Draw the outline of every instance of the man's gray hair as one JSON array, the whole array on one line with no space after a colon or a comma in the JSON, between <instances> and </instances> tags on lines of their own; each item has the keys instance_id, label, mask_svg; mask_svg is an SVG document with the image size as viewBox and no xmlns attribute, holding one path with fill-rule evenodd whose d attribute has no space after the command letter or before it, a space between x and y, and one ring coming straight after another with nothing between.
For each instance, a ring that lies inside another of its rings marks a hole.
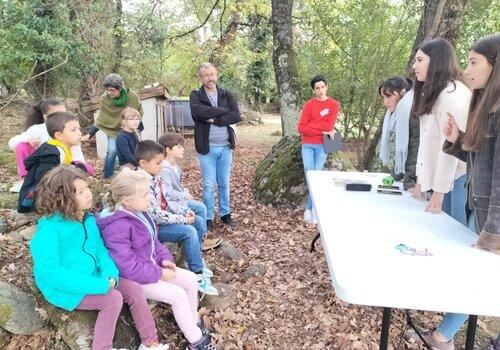
<instances>
[{"instance_id":1,"label":"man's gray hair","mask_svg":"<svg viewBox=\"0 0 500 350\"><path fill-rule=\"evenodd\" d=\"M212 68L217 69L215 65L209 62L205 62L200 65L198 71L198 75L201 76L201 71L203 70Z\"/></svg>"}]
</instances>

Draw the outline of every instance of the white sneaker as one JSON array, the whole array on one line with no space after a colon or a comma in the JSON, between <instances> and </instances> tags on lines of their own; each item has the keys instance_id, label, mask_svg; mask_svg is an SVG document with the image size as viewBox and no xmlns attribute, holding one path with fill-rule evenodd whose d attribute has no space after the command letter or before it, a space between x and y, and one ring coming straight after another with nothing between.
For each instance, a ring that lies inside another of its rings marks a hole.
<instances>
[{"instance_id":1,"label":"white sneaker","mask_svg":"<svg viewBox=\"0 0 500 350\"><path fill-rule=\"evenodd\" d=\"M141 343L140 348L139 346L138 350L151 350L149 349L158 350L165 350L169 349L169 345L167 344L156 343L150 346L147 346Z\"/></svg>"},{"instance_id":2,"label":"white sneaker","mask_svg":"<svg viewBox=\"0 0 500 350\"><path fill-rule=\"evenodd\" d=\"M24 181L24 179L21 179L13 184L13 185L9 190L10 192L15 193L19 193Z\"/></svg>"},{"instance_id":3,"label":"white sneaker","mask_svg":"<svg viewBox=\"0 0 500 350\"><path fill-rule=\"evenodd\" d=\"M197 274L198 280L198 291L199 291L204 294L212 295L216 296L220 294L219 293L217 289L212 285L210 278L208 278L202 274Z\"/></svg>"},{"instance_id":4,"label":"white sneaker","mask_svg":"<svg viewBox=\"0 0 500 350\"><path fill-rule=\"evenodd\" d=\"M312 221L312 214L311 210L307 209L306 209L304 213L303 221L304 220L306 222L311 223Z\"/></svg>"},{"instance_id":5,"label":"white sneaker","mask_svg":"<svg viewBox=\"0 0 500 350\"><path fill-rule=\"evenodd\" d=\"M213 273L212 270L210 270L206 264L205 260L202 258L203 267L202 269L203 275L208 278L209 278L213 277Z\"/></svg>"},{"instance_id":6,"label":"white sneaker","mask_svg":"<svg viewBox=\"0 0 500 350\"><path fill-rule=\"evenodd\" d=\"M315 208L313 208L311 212L311 218L310 222L314 224L317 224L318 223L318 219L317 214Z\"/></svg>"}]
</instances>

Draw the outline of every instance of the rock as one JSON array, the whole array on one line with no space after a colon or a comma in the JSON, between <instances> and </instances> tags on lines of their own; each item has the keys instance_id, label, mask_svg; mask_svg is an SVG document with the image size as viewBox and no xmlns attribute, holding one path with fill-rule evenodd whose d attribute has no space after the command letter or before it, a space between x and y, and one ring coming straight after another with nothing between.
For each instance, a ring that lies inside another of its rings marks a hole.
<instances>
[{"instance_id":1,"label":"rock","mask_svg":"<svg viewBox=\"0 0 500 350\"><path fill-rule=\"evenodd\" d=\"M19 234L24 240L29 241L33 238L33 236L35 233L36 229L36 225L32 225L34 226L29 226L20 231Z\"/></svg>"},{"instance_id":2,"label":"rock","mask_svg":"<svg viewBox=\"0 0 500 350\"><path fill-rule=\"evenodd\" d=\"M244 280L247 280L253 277L261 276L265 275L267 271L265 266L261 264L255 264L251 266L243 273Z\"/></svg>"},{"instance_id":3,"label":"rock","mask_svg":"<svg viewBox=\"0 0 500 350\"><path fill-rule=\"evenodd\" d=\"M8 343L9 343L10 334L6 331L4 329L0 328L0 349L4 349L6 348Z\"/></svg>"},{"instance_id":4,"label":"rock","mask_svg":"<svg viewBox=\"0 0 500 350\"><path fill-rule=\"evenodd\" d=\"M12 239L16 242L21 242L23 241L23 237L21 236L19 231L11 231L9 234Z\"/></svg>"},{"instance_id":5,"label":"rock","mask_svg":"<svg viewBox=\"0 0 500 350\"><path fill-rule=\"evenodd\" d=\"M11 213L11 220L12 220L14 224L14 228L17 228L33 222L36 221L36 217L34 213L29 213L23 214L13 210Z\"/></svg>"},{"instance_id":6,"label":"rock","mask_svg":"<svg viewBox=\"0 0 500 350\"><path fill-rule=\"evenodd\" d=\"M6 219L4 217L0 216L0 235L3 234L7 231L8 227Z\"/></svg>"},{"instance_id":7,"label":"rock","mask_svg":"<svg viewBox=\"0 0 500 350\"><path fill-rule=\"evenodd\" d=\"M218 283L213 283L214 287L218 289L219 295L217 296L205 295L201 301L200 306L204 307L212 311L221 311L226 309L234 305L236 301L237 296L233 286L228 284Z\"/></svg>"},{"instance_id":8,"label":"rock","mask_svg":"<svg viewBox=\"0 0 500 350\"><path fill-rule=\"evenodd\" d=\"M184 266L182 264L185 262L185 258L183 250L180 244L178 243L166 242L162 244L165 245L172 254L174 257L176 265L180 266Z\"/></svg>"},{"instance_id":9,"label":"rock","mask_svg":"<svg viewBox=\"0 0 500 350\"><path fill-rule=\"evenodd\" d=\"M238 261L244 258L244 255L239 251L232 245L226 241L225 241L220 245L219 250L221 254L221 255L229 259Z\"/></svg>"},{"instance_id":10,"label":"rock","mask_svg":"<svg viewBox=\"0 0 500 350\"><path fill-rule=\"evenodd\" d=\"M222 271L222 272L217 271L216 275L219 282L226 284L232 282L234 278L234 275L232 274L226 273Z\"/></svg>"},{"instance_id":11,"label":"rock","mask_svg":"<svg viewBox=\"0 0 500 350\"><path fill-rule=\"evenodd\" d=\"M0 326L11 333L18 334L30 334L42 328L44 324L44 322L39 313L35 310L37 306L32 295L26 293L11 284L0 281Z\"/></svg>"},{"instance_id":12,"label":"rock","mask_svg":"<svg viewBox=\"0 0 500 350\"><path fill-rule=\"evenodd\" d=\"M72 350L90 350L93 337L93 331L97 315L97 311L76 311L67 313L60 309L48 305L49 311L49 317L51 322L57 329L66 345ZM129 311L128 307L124 307L117 323L113 345L116 348L136 349L140 344L140 340Z\"/></svg>"},{"instance_id":13,"label":"rock","mask_svg":"<svg viewBox=\"0 0 500 350\"><path fill-rule=\"evenodd\" d=\"M297 208L306 202L307 189L301 155L301 140L299 136L284 136L272 149L268 155L261 161L256 170L253 185L257 199L264 204L280 207ZM329 155L324 169L335 170L354 170L354 167L344 153L340 152L336 152Z\"/></svg>"}]
</instances>

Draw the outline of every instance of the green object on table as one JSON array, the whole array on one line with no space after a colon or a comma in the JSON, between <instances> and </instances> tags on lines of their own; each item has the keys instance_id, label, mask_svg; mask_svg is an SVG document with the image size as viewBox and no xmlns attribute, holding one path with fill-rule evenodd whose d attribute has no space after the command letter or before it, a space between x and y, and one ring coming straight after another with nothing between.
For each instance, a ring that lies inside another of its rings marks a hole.
<instances>
[{"instance_id":1,"label":"green object on table","mask_svg":"<svg viewBox=\"0 0 500 350\"><path fill-rule=\"evenodd\" d=\"M392 186L394 182L394 178L392 176L388 176L383 178L382 182L384 186Z\"/></svg>"}]
</instances>

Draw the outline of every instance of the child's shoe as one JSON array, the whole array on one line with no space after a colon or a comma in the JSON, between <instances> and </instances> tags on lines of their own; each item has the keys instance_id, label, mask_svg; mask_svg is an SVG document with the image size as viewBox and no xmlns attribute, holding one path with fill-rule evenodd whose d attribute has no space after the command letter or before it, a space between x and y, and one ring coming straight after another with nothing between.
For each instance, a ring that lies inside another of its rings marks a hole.
<instances>
[{"instance_id":1,"label":"child's shoe","mask_svg":"<svg viewBox=\"0 0 500 350\"><path fill-rule=\"evenodd\" d=\"M213 286L209 278L205 277L202 272L201 274L197 274L198 280L198 289L201 293L215 296L219 295L219 293L217 289Z\"/></svg>"},{"instance_id":2,"label":"child's shoe","mask_svg":"<svg viewBox=\"0 0 500 350\"><path fill-rule=\"evenodd\" d=\"M211 337L208 335L203 335L201 339L197 342L192 344L191 342L186 349L187 350L221 350L220 348L215 346L211 344Z\"/></svg>"},{"instance_id":3,"label":"child's shoe","mask_svg":"<svg viewBox=\"0 0 500 350\"><path fill-rule=\"evenodd\" d=\"M202 257L203 269L202 267L202 272L205 277L209 278L213 277L213 273L208 267L206 264L205 260Z\"/></svg>"},{"instance_id":4,"label":"child's shoe","mask_svg":"<svg viewBox=\"0 0 500 350\"><path fill-rule=\"evenodd\" d=\"M167 344L162 344L157 342L155 342L150 345L151 346L147 346L141 343L140 348L139 346L138 350L165 350L169 349L169 345Z\"/></svg>"},{"instance_id":5,"label":"child's shoe","mask_svg":"<svg viewBox=\"0 0 500 350\"><path fill-rule=\"evenodd\" d=\"M426 343L430 346L432 350L454 350L455 348L453 339L447 342L444 342L437 339L435 335L433 330L425 332L421 334Z\"/></svg>"},{"instance_id":6,"label":"child's shoe","mask_svg":"<svg viewBox=\"0 0 500 350\"><path fill-rule=\"evenodd\" d=\"M222 238L216 238L212 239L206 238L203 240L202 247L202 251L205 251L217 248L222 242L223 241Z\"/></svg>"},{"instance_id":7,"label":"child's shoe","mask_svg":"<svg viewBox=\"0 0 500 350\"><path fill-rule=\"evenodd\" d=\"M9 191L13 193L19 193L24 181L24 179L21 179L13 184Z\"/></svg>"}]
</instances>

